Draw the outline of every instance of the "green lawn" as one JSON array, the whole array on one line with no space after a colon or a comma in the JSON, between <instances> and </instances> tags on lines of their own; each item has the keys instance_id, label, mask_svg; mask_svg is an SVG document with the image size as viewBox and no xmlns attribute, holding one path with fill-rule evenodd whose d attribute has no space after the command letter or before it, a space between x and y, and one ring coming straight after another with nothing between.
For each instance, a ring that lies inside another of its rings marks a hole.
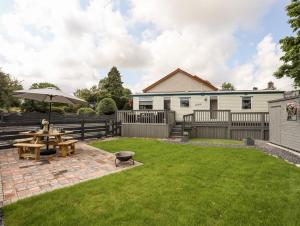
<instances>
[{"instance_id":1,"label":"green lawn","mask_svg":"<svg viewBox=\"0 0 300 226\"><path fill-rule=\"evenodd\" d=\"M300 169L281 160L267 155L254 149L214 147L201 147L190 145L182 145L147 139L122 139L118 140L94 143L95 146L113 152L121 150L132 150L136 152L136 159L142 161L144 165L125 171L87 182L74 186L20 201L4 208L5 226L64 225L135 226L220 225L234 226L239 225L300 225Z\"/></svg>"},{"instance_id":2,"label":"green lawn","mask_svg":"<svg viewBox=\"0 0 300 226\"><path fill-rule=\"evenodd\" d=\"M238 140L226 139L217 139L201 138L194 138L190 139L190 142L204 143L211 144L215 144L219 145L220 143L220 145L225 144L241 144L239 145L243 144L243 141Z\"/></svg>"}]
</instances>

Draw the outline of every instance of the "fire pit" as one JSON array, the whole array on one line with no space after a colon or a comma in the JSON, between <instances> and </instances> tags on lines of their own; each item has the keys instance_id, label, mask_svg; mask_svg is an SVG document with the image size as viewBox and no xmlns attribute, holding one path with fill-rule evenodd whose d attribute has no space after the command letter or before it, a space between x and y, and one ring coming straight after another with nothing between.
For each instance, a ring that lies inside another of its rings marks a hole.
<instances>
[{"instance_id":1,"label":"fire pit","mask_svg":"<svg viewBox=\"0 0 300 226\"><path fill-rule=\"evenodd\" d=\"M115 158L115 163L116 167L118 167L120 162L125 162L131 160L133 165L134 165L134 161L133 157L135 153L130 151L122 151L115 153L116 159ZM118 162L119 160L119 164Z\"/></svg>"}]
</instances>

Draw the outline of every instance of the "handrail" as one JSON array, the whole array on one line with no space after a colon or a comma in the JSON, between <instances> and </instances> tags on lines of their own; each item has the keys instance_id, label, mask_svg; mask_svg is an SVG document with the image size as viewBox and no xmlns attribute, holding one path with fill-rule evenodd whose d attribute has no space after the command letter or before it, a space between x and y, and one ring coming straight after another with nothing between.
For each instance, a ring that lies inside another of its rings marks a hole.
<instances>
[{"instance_id":1,"label":"handrail","mask_svg":"<svg viewBox=\"0 0 300 226\"><path fill-rule=\"evenodd\" d=\"M175 122L175 111L161 110L122 110L117 112L117 120L122 122L123 123L128 123L132 124L136 123L147 124L174 124Z\"/></svg>"}]
</instances>

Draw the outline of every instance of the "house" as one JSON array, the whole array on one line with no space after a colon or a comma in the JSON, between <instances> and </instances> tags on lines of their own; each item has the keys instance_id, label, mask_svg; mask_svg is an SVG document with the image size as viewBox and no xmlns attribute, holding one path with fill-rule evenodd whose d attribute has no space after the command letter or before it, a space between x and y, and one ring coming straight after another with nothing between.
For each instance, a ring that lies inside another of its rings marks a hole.
<instances>
[{"instance_id":1,"label":"house","mask_svg":"<svg viewBox=\"0 0 300 226\"><path fill-rule=\"evenodd\" d=\"M183 115L191 114L195 110L229 110L232 112L268 112L268 101L281 98L283 97L284 93L283 91L276 90L273 83L269 82L267 89L259 90L255 88L252 90L242 90L228 91L218 90L218 88L208 81L195 75L193 75L179 68L144 89L143 93L133 94L133 110L171 110L176 112L176 121L183 121Z\"/></svg>"},{"instance_id":2,"label":"house","mask_svg":"<svg viewBox=\"0 0 300 226\"><path fill-rule=\"evenodd\" d=\"M270 142L272 143L298 151L300 151L300 89L299 91L295 91L285 95L285 97L280 99L269 101L270 125Z\"/></svg>"}]
</instances>

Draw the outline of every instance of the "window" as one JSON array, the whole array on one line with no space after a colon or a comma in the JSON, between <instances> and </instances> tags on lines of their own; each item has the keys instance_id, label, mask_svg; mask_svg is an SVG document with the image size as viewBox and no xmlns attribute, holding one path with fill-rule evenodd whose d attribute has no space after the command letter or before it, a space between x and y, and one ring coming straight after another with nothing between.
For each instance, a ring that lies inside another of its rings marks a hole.
<instances>
[{"instance_id":1,"label":"window","mask_svg":"<svg viewBox=\"0 0 300 226\"><path fill-rule=\"evenodd\" d=\"M242 97L242 109L251 109L252 105L251 107L252 104L251 101L251 97Z\"/></svg>"},{"instance_id":2,"label":"window","mask_svg":"<svg viewBox=\"0 0 300 226\"><path fill-rule=\"evenodd\" d=\"M152 110L153 108L153 101L152 97L140 97L139 100L139 109L142 110Z\"/></svg>"},{"instance_id":3,"label":"window","mask_svg":"<svg viewBox=\"0 0 300 226\"><path fill-rule=\"evenodd\" d=\"M188 97L181 97L180 100L180 107L184 108L188 108L190 105L190 98Z\"/></svg>"}]
</instances>

